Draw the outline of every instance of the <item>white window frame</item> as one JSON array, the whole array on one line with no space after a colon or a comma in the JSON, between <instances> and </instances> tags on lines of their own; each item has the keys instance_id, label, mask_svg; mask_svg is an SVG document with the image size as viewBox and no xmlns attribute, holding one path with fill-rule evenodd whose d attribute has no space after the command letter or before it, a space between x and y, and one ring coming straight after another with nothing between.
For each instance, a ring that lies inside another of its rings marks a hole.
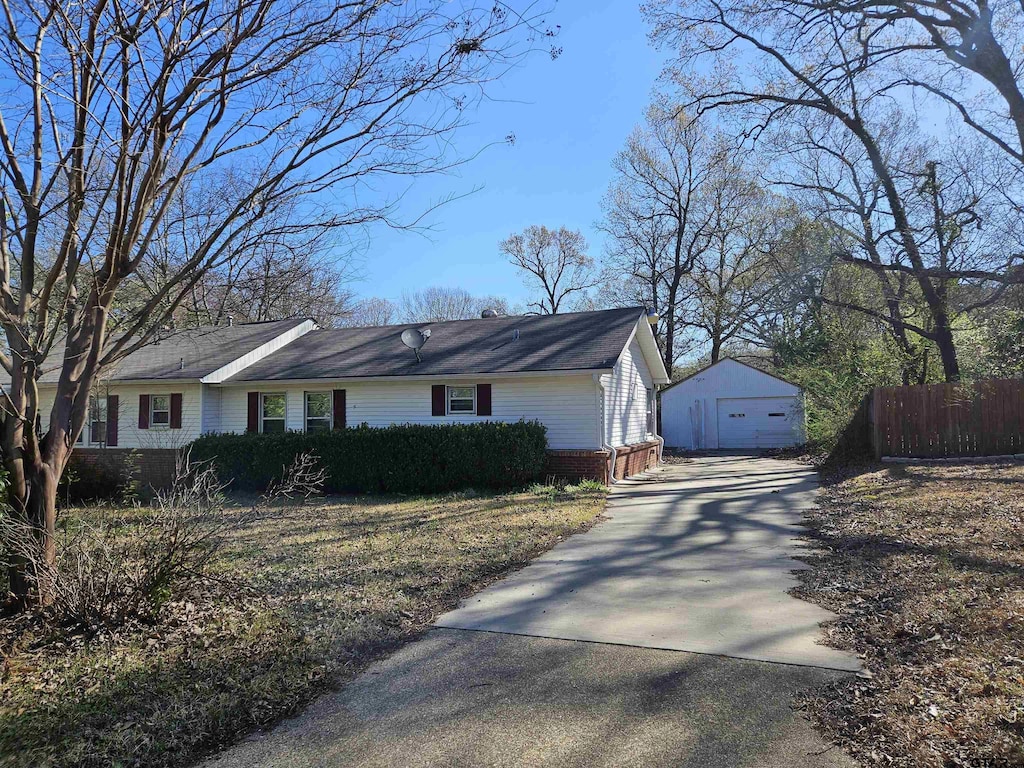
<instances>
[{"instance_id":1,"label":"white window frame","mask_svg":"<svg viewBox=\"0 0 1024 768\"><path fill-rule=\"evenodd\" d=\"M149 428L161 430L166 429L170 429L171 419L171 394L151 394L149 408ZM162 423L157 423L155 419L155 414L165 412L164 409L156 409L156 398L166 398L167 402L167 406L166 410L167 416L167 421Z\"/></svg>"},{"instance_id":2,"label":"white window frame","mask_svg":"<svg viewBox=\"0 0 1024 768\"><path fill-rule=\"evenodd\" d=\"M271 417L270 420L282 422L282 433L287 431L287 392L260 392L259 430L261 434L265 432L264 426L267 419L265 415L265 401L267 397L275 397L280 396L284 401L284 411L282 417Z\"/></svg>"},{"instance_id":3,"label":"white window frame","mask_svg":"<svg viewBox=\"0 0 1024 768\"><path fill-rule=\"evenodd\" d=\"M309 395L322 395L327 397L328 401L328 415L325 417L311 417L317 421L327 420L327 431L331 431L334 426L334 421L333 392L329 391L308 391L304 393L303 403L304 409L304 417L303 428L306 433L310 433L309 426L310 417L309 412Z\"/></svg>"},{"instance_id":4,"label":"white window frame","mask_svg":"<svg viewBox=\"0 0 1024 768\"><path fill-rule=\"evenodd\" d=\"M103 445L106 443L107 428L107 420L110 416L107 412L107 401L106 397L94 396L90 396L88 410L88 419L89 445ZM102 422L103 426L100 436L94 435L94 426L98 421L93 418L95 410L102 406L103 416Z\"/></svg>"},{"instance_id":5,"label":"white window frame","mask_svg":"<svg viewBox=\"0 0 1024 768\"><path fill-rule=\"evenodd\" d=\"M450 416L473 416L477 414L477 387L474 383L473 385L447 385L445 394L446 396L446 413ZM468 389L472 391L472 410L452 410L451 406L452 400L464 400L469 399L464 397L453 398L451 392L456 389Z\"/></svg>"}]
</instances>

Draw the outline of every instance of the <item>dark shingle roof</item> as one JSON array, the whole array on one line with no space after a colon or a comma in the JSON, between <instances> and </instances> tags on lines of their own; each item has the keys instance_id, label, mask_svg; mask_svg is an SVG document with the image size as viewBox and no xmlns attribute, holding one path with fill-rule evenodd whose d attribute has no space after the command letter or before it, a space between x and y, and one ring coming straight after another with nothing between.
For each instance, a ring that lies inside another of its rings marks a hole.
<instances>
[{"instance_id":1,"label":"dark shingle roof","mask_svg":"<svg viewBox=\"0 0 1024 768\"><path fill-rule=\"evenodd\" d=\"M320 330L310 332L232 377L228 381L249 381L397 376L411 376L600 369L613 367L643 311L640 307L601 311L539 316L520 316L376 327ZM403 330L429 328L432 335L421 350L422 362L417 363L414 353L400 339ZM512 339L518 329L518 340Z\"/></svg>"},{"instance_id":2,"label":"dark shingle roof","mask_svg":"<svg viewBox=\"0 0 1024 768\"><path fill-rule=\"evenodd\" d=\"M240 324L229 326L209 326L165 332L158 341L144 346L106 370L102 377L107 380L168 380L199 379L237 359L306 321L304 318L278 321ZM47 360L41 382L52 383L58 381L63 351L62 346L53 351Z\"/></svg>"}]
</instances>

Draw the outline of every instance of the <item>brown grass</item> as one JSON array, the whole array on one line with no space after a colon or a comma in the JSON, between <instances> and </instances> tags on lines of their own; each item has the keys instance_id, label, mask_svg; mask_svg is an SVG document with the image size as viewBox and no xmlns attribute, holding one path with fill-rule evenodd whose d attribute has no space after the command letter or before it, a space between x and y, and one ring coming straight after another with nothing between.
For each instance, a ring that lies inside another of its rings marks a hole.
<instances>
[{"instance_id":1,"label":"brown grass","mask_svg":"<svg viewBox=\"0 0 1024 768\"><path fill-rule=\"evenodd\" d=\"M840 619L828 628L830 644L859 652L873 678L847 680L807 697L804 703L811 716L852 754L871 766L1024 766L1024 464L1004 463L871 466L826 477L821 508L810 515L813 535L822 548L803 577L801 595L839 613Z\"/></svg>"},{"instance_id":2,"label":"brown grass","mask_svg":"<svg viewBox=\"0 0 1024 768\"><path fill-rule=\"evenodd\" d=\"M540 492L480 497L470 494L408 499L337 498L273 508L272 514L237 531L216 565L215 580L176 597L159 623L90 638L73 637L26 619L0 621L0 766L180 766L295 711L324 689L347 680L365 665L422 632L436 616L488 582L521 565L562 538L589 526L604 508L603 491ZM78 510L71 514L96 514L95 510Z\"/></svg>"}]
</instances>

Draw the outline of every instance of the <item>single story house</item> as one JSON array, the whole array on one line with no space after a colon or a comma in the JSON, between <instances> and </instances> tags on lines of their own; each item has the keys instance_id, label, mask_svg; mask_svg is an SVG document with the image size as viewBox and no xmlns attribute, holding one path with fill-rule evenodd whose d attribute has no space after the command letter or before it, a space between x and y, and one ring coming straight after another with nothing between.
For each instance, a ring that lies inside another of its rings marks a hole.
<instances>
[{"instance_id":1,"label":"single story house","mask_svg":"<svg viewBox=\"0 0 1024 768\"><path fill-rule=\"evenodd\" d=\"M310 319L196 328L172 332L133 353L103 374L74 457L79 464L124 462L129 451L145 478L166 482L177 451L203 434L327 430L359 425L438 424L480 421L537 420L547 426L550 474L571 478L617 479L643 471L657 461L662 443L656 432L656 388L669 380L642 307L542 316L499 316L470 320L359 328L321 329ZM40 387L46 420L58 371L44 373ZM401 340L407 329L431 332L418 354Z\"/></svg>"},{"instance_id":2,"label":"single story house","mask_svg":"<svg viewBox=\"0 0 1024 768\"><path fill-rule=\"evenodd\" d=\"M661 393L661 428L666 446L688 450L743 450L787 447L802 444L806 439L802 390L797 385L734 359L725 358L665 388Z\"/></svg>"}]
</instances>

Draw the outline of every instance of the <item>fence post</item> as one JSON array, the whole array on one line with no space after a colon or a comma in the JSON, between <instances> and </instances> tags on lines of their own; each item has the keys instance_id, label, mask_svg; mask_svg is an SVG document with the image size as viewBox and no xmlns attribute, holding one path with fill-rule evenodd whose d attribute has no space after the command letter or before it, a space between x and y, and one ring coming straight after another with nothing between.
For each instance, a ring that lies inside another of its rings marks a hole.
<instances>
[{"instance_id":1,"label":"fence post","mask_svg":"<svg viewBox=\"0 0 1024 768\"><path fill-rule=\"evenodd\" d=\"M880 430L880 405L879 388L876 387L869 392L867 396L868 400L867 407L872 450L876 460L880 459L882 455L882 450Z\"/></svg>"}]
</instances>

